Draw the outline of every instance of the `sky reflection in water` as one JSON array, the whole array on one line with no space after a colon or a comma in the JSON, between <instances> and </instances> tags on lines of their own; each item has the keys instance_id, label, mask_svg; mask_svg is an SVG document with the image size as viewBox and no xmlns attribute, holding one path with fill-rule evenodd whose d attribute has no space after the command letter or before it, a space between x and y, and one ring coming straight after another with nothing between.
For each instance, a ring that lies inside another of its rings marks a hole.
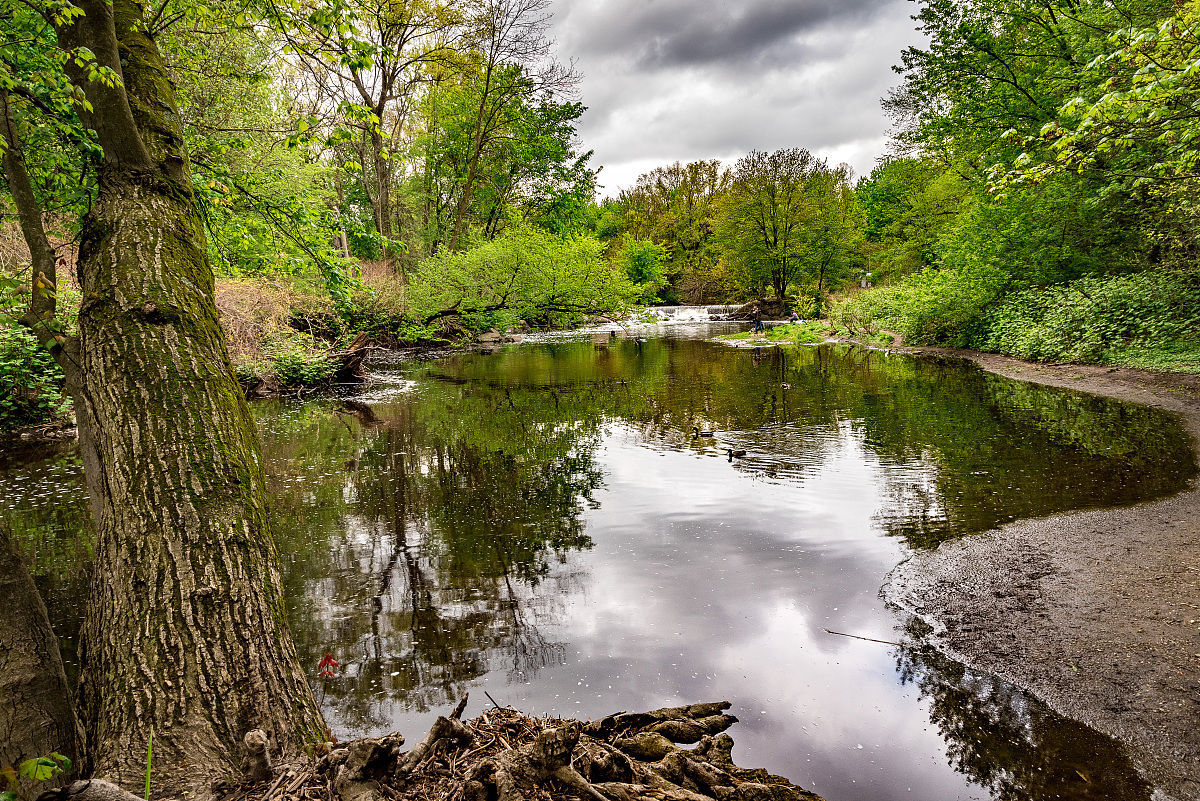
<instances>
[{"instance_id":1,"label":"sky reflection in water","mask_svg":"<svg viewBox=\"0 0 1200 801\"><path fill-rule=\"evenodd\" d=\"M612 341L601 335L594 341L539 344L388 369L359 405L329 400L258 404L292 626L305 665L331 650L345 670L320 690L331 723L342 736L400 730L413 739L468 690L474 715L494 699L534 714L585 716L728 698L742 722L732 730L741 764L766 767L834 800L844 799L1148 799L1149 793L1107 740L1057 717L1005 685L971 673L921 646L921 631L886 608L877 593L885 575L908 551L1024 517L1087 506L1135 502L1178 490L1197 469L1176 422L1153 411L1000 379L970 367L838 347L750 353L692 340ZM0 484L9 491L6 518L33 556L38 579L68 647L81 592L83 506L36 490L77 466L69 456L0 463ZM829 635L824 628L907 644L902 648ZM712 439L690 437L693 424L718 432ZM725 447L748 450L745 459L729 459Z\"/></svg>"},{"instance_id":2,"label":"sky reflection in water","mask_svg":"<svg viewBox=\"0 0 1200 801\"><path fill-rule=\"evenodd\" d=\"M1149 797L1106 740L1053 716L1011 691L921 651L831 636L826 628L884 640L905 639L904 624L877 596L884 577L907 551L1020 517L1097 504L1132 502L1176 489L1195 469L1180 430L1161 414L1070 393L1021 385L965 367L840 348L735 353L706 342L598 341L517 347L492 356L464 355L405 370L370 395L371 414L325 416L328 404L262 412L278 495L301 518L286 542L323 543L315 562L295 562L287 572L295 629L308 662L330 647L349 667L326 691L330 717L348 735L394 728L417 734L462 693L472 689L472 713L489 705L483 693L532 713L583 717L704 700L729 699L742 722L733 730L741 761L777 771L833 799ZM311 476L280 480L281 468L314 459ZM690 437L692 424L717 431L713 439ZM1084 778L1101 771L1109 775L1103 791ZM725 447L748 450L745 459L729 460Z\"/></svg>"}]
</instances>

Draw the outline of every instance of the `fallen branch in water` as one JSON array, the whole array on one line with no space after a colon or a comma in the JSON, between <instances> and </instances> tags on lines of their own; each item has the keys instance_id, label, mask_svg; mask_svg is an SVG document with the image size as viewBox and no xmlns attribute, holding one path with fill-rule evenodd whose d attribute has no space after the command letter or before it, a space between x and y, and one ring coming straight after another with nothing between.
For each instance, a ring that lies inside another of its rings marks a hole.
<instances>
[{"instance_id":1,"label":"fallen branch in water","mask_svg":"<svg viewBox=\"0 0 1200 801\"><path fill-rule=\"evenodd\" d=\"M822 630L829 634L857 639L865 641L891 645L901 647L901 643L865 637L834 631L824 627Z\"/></svg>"}]
</instances>

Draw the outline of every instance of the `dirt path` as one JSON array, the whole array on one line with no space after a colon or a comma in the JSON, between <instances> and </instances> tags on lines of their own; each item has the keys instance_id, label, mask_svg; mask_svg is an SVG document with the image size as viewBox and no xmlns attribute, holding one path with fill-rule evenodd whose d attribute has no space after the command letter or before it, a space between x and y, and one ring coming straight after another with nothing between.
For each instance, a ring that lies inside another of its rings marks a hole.
<instances>
[{"instance_id":1,"label":"dirt path","mask_svg":"<svg viewBox=\"0 0 1200 801\"><path fill-rule=\"evenodd\" d=\"M988 534L944 545L934 552L916 554L895 570L884 589L887 598L932 623L939 647L965 663L1000 676L1032 692L1059 711L1125 743L1145 776L1159 788L1155 799L1200 799L1200 490L1194 481L1189 489L1168 499L1131 507L1064 514L1011 524ZM913 348L906 351L967 358L989 370L1016 379L1086 391L1179 413L1196 445L1200 445L1200 377L1073 365L1043 366L976 352Z\"/></svg>"}]
</instances>

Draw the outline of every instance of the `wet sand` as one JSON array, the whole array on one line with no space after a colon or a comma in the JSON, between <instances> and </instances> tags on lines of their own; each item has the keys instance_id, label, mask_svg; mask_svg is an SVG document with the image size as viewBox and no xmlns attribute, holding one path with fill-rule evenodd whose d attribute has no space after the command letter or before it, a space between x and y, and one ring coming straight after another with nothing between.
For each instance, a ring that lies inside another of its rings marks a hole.
<instances>
[{"instance_id":1,"label":"wet sand","mask_svg":"<svg viewBox=\"0 0 1200 801\"><path fill-rule=\"evenodd\" d=\"M1072 513L1014 523L989 533L949 543L932 552L915 554L894 570L883 590L887 599L932 624L937 647L973 667L996 674L1038 696L1058 712L1081 721L1127 745L1133 760L1157 789L1155 799L1200 799L1200 489L1194 481L1188 490L1164 500L1129 507ZM993 372L1021 380L1085 391L1178 413L1197 447L1200 443L1200 376L1074 365L1038 365L992 354L914 347L910 352L970 359Z\"/></svg>"}]
</instances>

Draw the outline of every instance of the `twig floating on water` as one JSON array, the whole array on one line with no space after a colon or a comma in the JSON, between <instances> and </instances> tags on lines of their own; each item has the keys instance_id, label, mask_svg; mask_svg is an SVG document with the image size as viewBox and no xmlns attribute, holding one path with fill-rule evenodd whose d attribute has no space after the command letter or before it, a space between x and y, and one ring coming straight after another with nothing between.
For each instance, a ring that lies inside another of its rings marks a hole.
<instances>
[{"instance_id":1,"label":"twig floating on water","mask_svg":"<svg viewBox=\"0 0 1200 801\"><path fill-rule=\"evenodd\" d=\"M833 635L841 636L872 642L900 647L902 647L902 644L896 642L864 637L856 635L833 631L827 628L822 629L827 633Z\"/></svg>"}]
</instances>

